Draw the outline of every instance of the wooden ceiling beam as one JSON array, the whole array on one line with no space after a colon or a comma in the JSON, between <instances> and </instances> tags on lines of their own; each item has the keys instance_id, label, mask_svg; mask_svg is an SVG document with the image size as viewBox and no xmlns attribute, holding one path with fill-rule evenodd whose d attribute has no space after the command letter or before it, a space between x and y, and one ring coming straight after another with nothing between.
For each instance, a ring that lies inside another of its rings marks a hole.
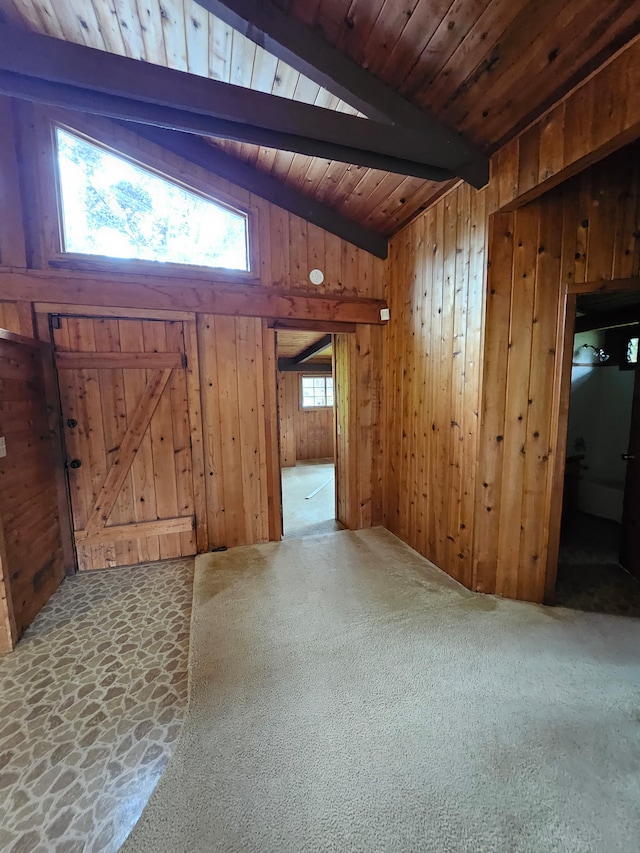
<instances>
[{"instance_id":1,"label":"wooden ceiling beam","mask_svg":"<svg viewBox=\"0 0 640 853\"><path fill-rule=\"evenodd\" d=\"M340 333L352 333L356 331L356 325L351 323L347 323L332 321L296 320L276 319L268 322L268 327L277 330L306 331Z\"/></svg>"},{"instance_id":2,"label":"wooden ceiling beam","mask_svg":"<svg viewBox=\"0 0 640 853\"><path fill-rule=\"evenodd\" d=\"M484 153L468 144L457 134L440 123L436 118L422 110L326 41L320 34L289 15L272 0L195 0L198 4L263 48L372 119L411 129L419 133L423 139L424 149L435 163L443 165L476 188L486 185L489 179L489 161Z\"/></svg>"},{"instance_id":3,"label":"wooden ceiling beam","mask_svg":"<svg viewBox=\"0 0 640 853\"><path fill-rule=\"evenodd\" d=\"M118 119L275 148L438 181L450 180L455 175L448 166L449 155L443 149L440 163L425 147L423 135L404 127L392 126L136 60L0 24L0 94Z\"/></svg>"},{"instance_id":4,"label":"wooden ceiling beam","mask_svg":"<svg viewBox=\"0 0 640 853\"><path fill-rule=\"evenodd\" d=\"M84 271L0 269L0 290L3 299L66 304L131 309L174 310L235 316L259 317L307 322L382 325L380 310L388 306L385 301L337 294L318 295L301 292L285 292L250 284L220 283L200 278L133 274Z\"/></svg>"},{"instance_id":5,"label":"wooden ceiling beam","mask_svg":"<svg viewBox=\"0 0 640 853\"><path fill-rule=\"evenodd\" d=\"M278 358L278 370L282 372L317 373L330 375L332 371L332 365L328 363L323 364L321 363L301 364L290 358Z\"/></svg>"},{"instance_id":6,"label":"wooden ceiling beam","mask_svg":"<svg viewBox=\"0 0 640 853\"><path fill-rule=\"evenodd\" d=\"M154 127L126 123L127 129L133 129L136 134L193 163L308 221L384 260L389 252L387 239L342 215L328 206L305 195L275 178L219 150L196 136Z\"/></svg>"},{"instance_id":7,"label":"wooden ceiling beam","mask_svg":"<svg viewBox=\"0 0 640 853\"><path fill-rule=\"evenodd\" d=\"M326 334L317 341L310 345L292 359L296 364L301 365L308 361L324 350L332 344L332 334Z\"/></svg>"}]
</instances>

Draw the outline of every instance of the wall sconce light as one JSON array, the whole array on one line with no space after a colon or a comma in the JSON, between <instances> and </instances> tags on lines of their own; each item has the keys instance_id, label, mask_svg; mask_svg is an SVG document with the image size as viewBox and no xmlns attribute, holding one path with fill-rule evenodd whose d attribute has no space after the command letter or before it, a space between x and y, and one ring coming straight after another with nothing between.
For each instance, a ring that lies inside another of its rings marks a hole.
<instances>
[{"instance_id":1,"label":"wall sconce light","mask_svg":"<svg viewBox=\"0 0 640 853\"><path fill-rule=\"evenodd\" d=\"M603 348L599 348L593 345L589 344L583 344L578 351L584 350L591 351L598 363L603 364L609 360L610 356Z\"/></svg>"}]
</instances>

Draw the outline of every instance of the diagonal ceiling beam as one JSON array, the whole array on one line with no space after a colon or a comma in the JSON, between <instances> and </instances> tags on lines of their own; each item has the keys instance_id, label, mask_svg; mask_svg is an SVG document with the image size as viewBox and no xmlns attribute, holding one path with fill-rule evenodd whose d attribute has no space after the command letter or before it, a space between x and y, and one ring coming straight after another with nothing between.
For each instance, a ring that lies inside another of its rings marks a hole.
<instances>
[{"instance_id":1,"label":"diagonal ceiling beam","mask_svg":"<svg viewBox=\"0 0 640 853\"><path fill-rule=\"evenodd\" d=\"M454 162L449 152L425 152L423 137L416 132L313 106L132 59L7 26L0 24L0 93L96 114L209 136L232 139L439 181L448 180L456 174L451 168Z\"/></svg>"},{"instance_id":2,"label":"diagonal ceiling beam","mask_svg":"<svg viewBox=\"0 0 640 853\"><path fill-rule=\"evenodd\" d=\"M196 136L158 128L127 123L121 123L135 133L190 162L218 175L268 201L383 259L388 255L388 244L386 239L356 222L347 218L324 204L304 195L275 178L215 148Z\"/></svg>"},{"instance_id":3,"label":"diagonal ceiling beam","mask_svg":"<svg viewBox=\"0 0 640 853\"><path fill-rule=\"evenodd\" d=\"M292 359L297 364L302 364L308 361L331 345L332 343L332 334L326 334L317 341L306 348Z\"/></svg>"},{"instance_id":4,"label":"diagonal ceiling beam","mask_svg":"<svg viewBox=\"0 0 640 853\"><path fill-rule=\"evenodd\" d=\"M326 41L320 34L289 15L271 0L195 0L198 4L237 30L255 43L373 119L398 125L417 131L423 135L425 151L448 151L455 160L454 172L476 188L484 187L489 177L489 160L482 152L465 142L460 136L444 126L434 117L426 113Z\"/></svg>"}]
</instances>

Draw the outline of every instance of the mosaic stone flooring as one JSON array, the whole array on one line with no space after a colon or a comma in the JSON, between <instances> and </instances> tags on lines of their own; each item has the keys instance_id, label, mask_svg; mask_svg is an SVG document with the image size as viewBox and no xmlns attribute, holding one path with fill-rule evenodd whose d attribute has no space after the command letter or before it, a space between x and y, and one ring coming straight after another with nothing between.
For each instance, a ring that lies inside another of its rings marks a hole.
<instances>
[{"instance_id":1,"label":"mosaic stone flooring","mask_svg":"<svg viewBox=\"0 0 640 853\"><path fill-rule=\"evenodd\" d=\"M0 850L4 853L115 853L138 818L169 759L186 709L189 626L192 599L193 559L182 559L141 566L77 575L66 580L21 639L13 654L0 659Z\"/></svg>"},{"instance_id":2,"label":"mosaic stone flooring","mask_svg":"<svg viewBox=\"0 0 640 853\"><path fill-rule=\"evenodd\" d=\"M640 617L640 582L617 564L620 544L620 525L615 522L582 513L578 514L562 533L556 590L556 603L572 609L626 616Z\"/></svg>"}]
</instances>

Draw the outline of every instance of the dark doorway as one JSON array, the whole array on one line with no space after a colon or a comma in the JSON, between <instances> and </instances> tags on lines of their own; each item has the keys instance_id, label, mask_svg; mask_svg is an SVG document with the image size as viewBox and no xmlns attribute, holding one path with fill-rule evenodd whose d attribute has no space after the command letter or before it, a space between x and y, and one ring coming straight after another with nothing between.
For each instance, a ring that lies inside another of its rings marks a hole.
<instances>
[{"instance_id":1,"label":"dark doorway","mask_svg":"<svg viewBox=\"0 0 640 853\"><path fill-rule=\"evenodd\" d=\"M591 294L578 297L572 364L564 499L555 603L576 609L640 617L640 581L637 576L639 553L638 543L637 492L640 485L635 459L640 428L637 372L640 331L640 292L630 291L625 293Z\"/></svg>"}]
</instances>

